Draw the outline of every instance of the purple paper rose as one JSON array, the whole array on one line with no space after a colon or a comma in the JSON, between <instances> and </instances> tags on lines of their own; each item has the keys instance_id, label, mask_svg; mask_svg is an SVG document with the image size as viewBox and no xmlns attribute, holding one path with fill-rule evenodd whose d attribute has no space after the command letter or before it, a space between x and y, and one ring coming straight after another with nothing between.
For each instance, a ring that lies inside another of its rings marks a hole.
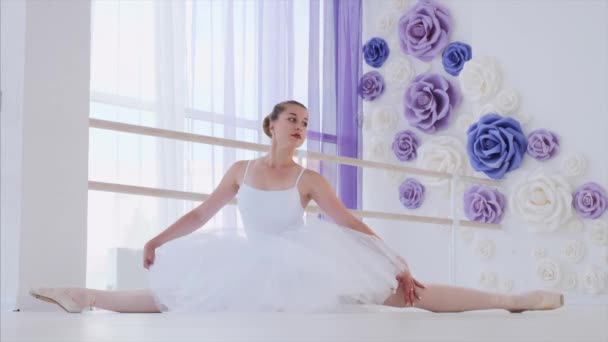
<instances>
[{"instance_id":1,"label":"purple paper rose","mask_svg":"<svg viewBox=\"0 0 608 342\"><path fill-rule=\"evenodd\" d=\"M364 45L362 49L363 51L364 58L367 64L373 67L378 68L382 66L390 54L390 50L388 45L386 41L381 38L376 37L371 39L366 43Z\"/></svg>"},{"instance_id":2,"label":"purple paper rose","mask_svg":"<svg viewBox=\"0 0 608 342\"><path fill-rule=\"evenodd\" d=\"M472 221L488 223L501 223L506 205L506 199L504 195L497 190L480 185L472 185L464 194L464 210L467 218Z\"/></svg>"},{"instance_id":3,"label":"purple paper rose","mask_svg":"<svg viewBox=\"0 0 608 342\"><path fill-rule=\"evenodd\" d=\"M602 216L602 215L606 210L608 206L608 198L605 192L598 183L590 182L585 184L584 184L576 189L573 195L573 207L580 216L585 218L596 219Z\"/></svg>"},{"instance_id":4,"label":"purple paper rose","mask_svg":"<svg viewBox=\"0 0 608 342\"><path fill-rule=\"evenodd\" d=\"M407 178L399 187L399 197L401 202L406 208L413 209L419 208L424 200L424 196L425 188L421 183L416 180L412 178Z\"/></svg>"},{"instance_id":5,"label":"purple paper rose","mask_svg":"<svg viewBox=\"0 0 608 342\"><path fill-rule=\"evenodd\" d=\"M539 129L529 133L528 138L527 153L534 158L542 161L547 160L555 156L558 150L559 146L559 141L557 136L553 133L547 130L543 129Z\"/></svg>"},{"instance_id":6,"label":"purple paper rose","mask_svg":"<svg viewBox=\"0 0 608 342\"><path fill-rule=\"evenodd\" d=\"M522 131L520 124L516 120L491 113L482 116L478 122L470 126L467 132L467 152L470 158L470 163L475 170L483 172L491 178L495 179L499 179L503 177L505 173L516 169L520 166L523 156L526 151L526 138Z\"/></svg>"},{"instance_id":7,"label":"purple paper rose","mask_svg":"<svg viewBox=\"0 0 608 342\"><path fill-rule=\"evenodd\" d=\"M361 78L358 87L358 92L362 99L367 101L371 101L379 97L383 93L384 89L384 80L381 74L377 71L371 71L364 74Z\"/></svg>"},{"instance_id":8,"label":"purple paper rose","mask_svg":"<svg viewBox=\"0 0 608 342\"><path fill-rule=\"evenodd\" d=\"M417 155L417 150L419 143L419 141L415 133L409 130L403 130L405 131L398 132L395 136L392 144L392 148L397 158L401 161L409 161L415 159Z\"/></svg>"},{"instance_id":9,"label":"purple paper rose","mask_svg":"<svg viewBox=\"0 0 608 342\"><path fill-rule=\"evenodd\" d=\"M438 74L430 73L426 73L417 76L407 89L404 96L405 116L410 124L427 133L432 133L447 128L451 118L453 109L460 104L462 97L458 88L444 77Z\"/></svg>"},{"instance_id":10,"label":"purple paper rose","mask_svg":"<svg viewBox=\"0 0 608 342\"><path fill-rule=\"evenodd\" d=\"M465 43L457 42L453 42L448 45L443 51L442 56L442 63L445 71L453 76L458 76L462 69L466 61L468 61L472 58L472 54L471 47Z\"/></svg>"},{"instance_id":11,"label":"purple paper rose","mask_svg":"<svg viewBox=\"0 0 608 342\"><path fill-rule=\"evenodd\" d=\"M430 0L422 0L417 3L399 19L398 26L398 30L400 46L404 53L412 55L425 62L431 61L447 44L451 26L451 16L447 8L437 2Z\"/></svg>"}]
</instances>

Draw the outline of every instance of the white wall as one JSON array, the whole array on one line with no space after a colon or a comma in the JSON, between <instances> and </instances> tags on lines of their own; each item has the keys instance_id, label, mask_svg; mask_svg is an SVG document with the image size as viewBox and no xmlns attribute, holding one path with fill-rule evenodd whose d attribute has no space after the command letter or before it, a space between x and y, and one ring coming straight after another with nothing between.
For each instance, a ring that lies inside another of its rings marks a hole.
<instances>
[{"instance_id":1,"label":"white wall","mask_svg":"<svg viewBox=\"0 0 608 342\"><path fill-rule=\"evenodd\" d=\"M19 244L18 244L21 203L20 189L21 179L21 154L22 150L21 141L23 105L23 81L25 26L25 2L17 1L2 1L0 7L1 58L0 89L2 93L2 104L0 110L0 143L1 149L0 154L1 176L0 196L1 264L1 310L8 310L14 307L17 288Z\"/></svg>"},{"instance_id":2,"label":"white wall","mask_svg":"<svg viewBox=\"0 0 608 342\"><path fill-rule=\"evenodd\" d=\"M2 190L2 289L3 309L17 297L16 306L21 309L40 304L30 299L27 288L38 286L85 286L87 189L90 28L90 3L86 1L27 1L22 2L2 2L2 74L3 90L10 101L7 106L2 108L3 152L6 144L11 153L2 155ZM16 129L5 137L5 129ZM21 146L21 154L12 150Z\"/></svg>"},{"instance_id":3,"label":"white wall","mask_svg":"<svg viewBox=\"0 0 608 342\"><path fill-rule=\"evenodd\" d=\"M608 192L608 161L605 150L608 145L608 106L605 98L608 93L608 1L490 1L456 0L440 2L451 10L454 25L449 41L461 41L472 45L473 56L491 56L497 59L503 69L504 85L517 90L521 100L520 114L528 114L532 119L522 126L526 134L537 128L546 128L557 133L561 139L561 152L555 159L542 163L526 156L520 169L508 174L502 182L501 191L509 196L515 182L539 166L559 173L562 159L574 153L582 153L588 161L587 172L581 177L567 179L573 188L588 181L596 181ZM457 284L503 291L505 282L513 282L513 291L545 286L536 273L537 260L532 254L536 247L545 248L548 256L558 261L563 276L574 273L580 282L575 289L567 291L569 302L608 302L608 283L602 295L589 295L580 285L582 272L590 266L608 272L607 247L593 243L589 230L590 220L585 220L582 231L569 230L567 226L554 233L541 234L528 232L529 225L509 211L501 231L474 229L471 241L458 231L454 233L455 263L450 262L452 232L449 227L370 220L370 224L382 234L408 258L416 274L425 281L449 282L451 265L454 272L453 280ZM427 187L428 198L419 210L404 209L399 202L397 192L399 180L377 176L382 174L365 171L364 176L364 209L427 215L450 216L449 196L445 189ZM414 1L364 0L364 20L363 43L375 36L387 39L392 54L380 71L386 79L391 59L406 58L397 45L396 27L384 34L379 23L391 13L401 16ZM387 92L374 102L364 102L363 111L367 119L380 108L393 106L400 118L398 126L385 135L391 140L395 132L411 127L402 116L402 95L406 89L387 82ZM565 244L573 240L582 240L587 250L581 263L569 262L564 255ZM440 73L458 84L458 80L443 71L440 55L431 63L423 63L412 58L417 74L429 70ZM496 243L495 256L483 261L473 250L484 238ZM364 133L364 158L374 158L371 152L373 142L383 138L366 126ZM465 131L454 120L449 130L435 134L453 136L466 143ZM479 281L483 271L492 272L497 278L496 286L483 286ZM466 100L455 112L456 117L472 113L475 108ZM432 136L414 129L424 144ZM386 161L399 163L390 152ZM365 63L362 72L374 70ZM600 219L604 222L608 221L608 213ZM556 287L565 292L563 282ZM459 206L462 198L460 194L456 199ZM416 167L416 162L402 164Z\"/></svg>"}]
</instances>

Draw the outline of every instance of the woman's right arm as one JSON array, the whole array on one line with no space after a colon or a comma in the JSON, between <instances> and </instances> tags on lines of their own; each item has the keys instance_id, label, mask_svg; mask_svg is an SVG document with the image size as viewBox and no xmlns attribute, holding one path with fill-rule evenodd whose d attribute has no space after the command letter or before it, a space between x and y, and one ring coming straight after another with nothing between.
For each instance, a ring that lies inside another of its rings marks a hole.
<instances>
[{"instance_id":1,"label":"woman's right arm","mask_svg":"<svg viewBox=\"0 0 608 342\"><path fill-rule=\"evenodd\" d=\"M233 164L226 173L218 186L204 202L183 216L170 226L147 243L150 247L157 248L170 241L177 238L191 233L201 227L209 220L225 205L234 198L239 188L239 179L242 168L245 162L239 161Z\"/></svg>"}]
</instances>

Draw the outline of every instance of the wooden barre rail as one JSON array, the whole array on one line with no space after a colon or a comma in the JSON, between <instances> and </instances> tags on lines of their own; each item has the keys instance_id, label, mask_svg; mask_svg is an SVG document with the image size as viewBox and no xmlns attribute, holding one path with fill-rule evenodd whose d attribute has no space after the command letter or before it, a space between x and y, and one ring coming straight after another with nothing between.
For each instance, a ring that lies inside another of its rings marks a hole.
<instances>
[{"instance_id":1,"label":"wooden barre rail","mask_svg":"<svg viewBox=\"0 0 608 342\"><path fill-rule=\"evenodd\" d=\"M211 195L199 193L161 189L112 183L93 181L89 181L88 186L89 190L147 196L159 198L177 199L193 201L204 201ZM460 226L467 227L500 229L500 225L483 223L465 220L455 220L447 218L441 218L413 215L361 210L349 210L356 216L367 218L371 218L395 220L399 220L445 225L452 225L456 223ZM317 206L307 206L306 211L312 213L321 211ZM229 204L237 204L237 199L232 199Z\"/></svg>"},{"instance_id":2,"label":"wooden barre rail","mask_svg":"<svg viewBox=\"0 0 608 342\"><path fill-rule=\"evenodd\" d=\"M202 135L144 126L128 124L119 122L90 118L90 127L101 129L131 133L149 136L207 144L265 152L269 150L270 146L268 145ZM317 152L298 150L296 152L297 156L310 159L335 162L341 164L402 172L408 174L428 176L443 179L451 179L456 177L451 173L441 172L387 163L377 162L346 157L329 155ZM475 183L480 183L493 186L498 186L499 182L495 180L471 176L459 175L460 180Z\"/></svg>"}]
</instances>

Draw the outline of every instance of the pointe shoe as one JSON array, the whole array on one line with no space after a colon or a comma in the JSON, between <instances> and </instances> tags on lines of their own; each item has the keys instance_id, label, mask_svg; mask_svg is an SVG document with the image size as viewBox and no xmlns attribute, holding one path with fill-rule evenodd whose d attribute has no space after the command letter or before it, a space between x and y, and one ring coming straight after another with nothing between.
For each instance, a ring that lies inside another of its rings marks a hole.
<instances>
[{"instance_id":1,"label":"pointe shoe","mask_svg":"<svg viewBox=\"0 0 608 342\"><path fill-rule=\"evenodd\" d=\"M77 303L73 298L68 295L64 289L56 288L32 288L29 292L32 296L36 298L47 302L54 303L58 305L68 313L81 313L84 307Z\"/></svg>"},{"instance_id":2,"label":"pointe shoe","mask_svg":"<svg viewBox=\"0 0 608 342\"><path fill-rule=\"evenodd\" d=\"M534 310L551 310L556 309L564 305L564 295L561 293L547 291L542 290L532 291L522 295L535 295L541 298L524 309L516 309L508 310L512 313L520 313L525 311Z\"/></svg>"}]
</instances>

